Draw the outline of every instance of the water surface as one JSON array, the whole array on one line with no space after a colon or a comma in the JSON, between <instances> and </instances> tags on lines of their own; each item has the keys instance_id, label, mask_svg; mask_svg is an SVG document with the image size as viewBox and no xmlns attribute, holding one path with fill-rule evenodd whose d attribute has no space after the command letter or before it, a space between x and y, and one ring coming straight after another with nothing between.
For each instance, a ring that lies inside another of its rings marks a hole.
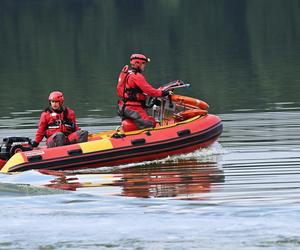
<instances>
[{"instance_id":1,"label":"water surface","mask_svg":"<svg viewBox=\"0 0 300 250\"><path fill-rule=\"evenodd\" d=\"M82 0L70 1L1 0L0 5L0 139L9 136L26 136L33 138L40 113L47 105L47 98L50 91L58 89L65 93L66 103L76 111L79 125L93 133L117 127L121 121L116 115L116 101L115 87L118 73L133 52L143 52L153 59L146 69L147 79L156 86L178 78L192 84L192 88L178 92L209 102L211 113L219 115L223 119L224 131L218 142L206 149L157 161L84 171L65 172L61 174L30 171L13 175L0 174L0 249L248 249L300 249L300 204L299 194L300 182L300 83L300 5L298 0L250 1L242 0L220 1L184 1L176 0L130 1Z\"/></svg>"}]
</instances>

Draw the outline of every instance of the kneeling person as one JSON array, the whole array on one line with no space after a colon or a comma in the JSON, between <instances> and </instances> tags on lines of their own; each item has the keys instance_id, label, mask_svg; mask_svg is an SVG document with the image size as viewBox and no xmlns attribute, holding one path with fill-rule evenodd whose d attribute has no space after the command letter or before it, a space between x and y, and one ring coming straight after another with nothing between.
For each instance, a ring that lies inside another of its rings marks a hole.
<instances>
[{"instance_id":1,"label":"kneeling person","mask_svg":"<svg viewBox=\"0 0 300 250\"><path fill-rule=\"evenodd\" d=\"M151 84L147 82L143 74L147 62L151 62L149 58L142 54L132 54L130 58L130 62L131 68L126 65L123 69L119 76L117 88L117 93L119 97L118 106L118 114L121 116L122 120L129 119L133 122L136 128L132 128L135 129L153 128L157 125L154 117L148 115L146 109L145 103L147 96L152 97L160 97L170 95L172 94L172 91L161 90L154 88Z\"/></svg>"},{"instance_id":2,"label":"kneeling person","mask_svg":"<svg viewBox=\"0 0 300 250\"><path fill-rule=\"evenodd\" d=\"M48 148L66 145L81 142L86 142L88 138L88 131L80 130L76 122L75 114L73 110L65 106L64 105L64 97L62 92L58 91L55 91L50 93L48 100L50 105L41 115L38 127L36 134L35 139L32 144L33 147L37 147L44 137L47 137L46 144Z\"/></svg>"}]
</instances>

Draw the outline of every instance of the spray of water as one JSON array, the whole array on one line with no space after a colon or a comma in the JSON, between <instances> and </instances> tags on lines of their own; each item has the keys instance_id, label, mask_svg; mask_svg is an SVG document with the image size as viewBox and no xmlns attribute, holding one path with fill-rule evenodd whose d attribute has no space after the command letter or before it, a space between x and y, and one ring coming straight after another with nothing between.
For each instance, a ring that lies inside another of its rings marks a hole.
<instances>
[{"instance_id":1,"label":"spray of water","mask_svg":"<svg viewBox=\"0 0 300 250\"><path fill-rule=\"evenodd\" d=\"M149 161L145 161L137 163L132 163L121 165L109 167L105 167L89 169L78 170L70 171L66 171L67 173L78 174L82 174L103 173L111 173L111 172L125 168L136 167L148 165L153 164L164 164L170 162L177 162L181 160L195 160L199 162L205 162L209 161L212 162L216 162L218 157L226 152L226 150L217 142L215 142L215 143L206 148L200 149L190 153L171 156L162 159Z\"/></svg>"}]
</instances>

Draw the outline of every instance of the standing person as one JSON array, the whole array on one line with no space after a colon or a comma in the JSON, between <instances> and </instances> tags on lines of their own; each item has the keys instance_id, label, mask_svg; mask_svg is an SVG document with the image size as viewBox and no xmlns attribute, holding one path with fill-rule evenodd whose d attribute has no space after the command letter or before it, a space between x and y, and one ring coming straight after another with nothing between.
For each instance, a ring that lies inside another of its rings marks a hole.
<instances>
[{"instance_id":1,"label":"standing person","mask_svg":"<svg viewBox=\"0 0 300 250\"><path fill-rule=\"evenodd\" d=\"M75 114L73 110L65 106L64 105L64 97L62 92L58 91L54 91L50 93L49 98L48 98L50 106L46 108L44 112L42 112L36 134L35 139L32 143L32 147L37 147L44 137L47 137L46 144L48 148L81 142L86 142L88 137L88 131L80 130L76 122Z\"/></svg>"},{"instance_id":2,"label":"standing person","mask_svg":"<svg viewBox=\"0 0 300 250\"><path fill-rule=\"evenodd\" d=\"M145 69L146 63L150 62L149 58L142 54L132 54L130 58L130 62L131 68L126 65L122 70L120 74L117 89L117 93L119 97L118 108L118 112L122 119L131 119L134 123L136 125L137 129L141 129L155 127L156 123L155 119L147 114L146 109L145 103L147 95L151 97L157 97L166 96L173 93L170 91L163 91L159 89L155 89L152 85L148 83L142 73Z\"/></svg>"}]
</instances>

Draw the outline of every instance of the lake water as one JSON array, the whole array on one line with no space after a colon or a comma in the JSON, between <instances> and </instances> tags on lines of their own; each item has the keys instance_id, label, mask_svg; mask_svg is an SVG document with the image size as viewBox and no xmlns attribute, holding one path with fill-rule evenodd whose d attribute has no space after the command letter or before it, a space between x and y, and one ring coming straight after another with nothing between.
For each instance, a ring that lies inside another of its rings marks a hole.
<instances>
[{"instance_id":1,"label":"lake water","mask_svg":"<svg viewBox=\"0 0 300 250\"><path fill-rule=\"evenodd\" d=\"M223 121L224 131L217 143L206 149L157 161L84 171L67 172L62 175L54 175L33 171L10 175L0 174L0 249L250 249L300 249L300 98L300 5L299 1L152 1L71 1L7 1L0 1L0 83L0 138L13 135L33 137L40 113L47 104L47 96L52 89L60 89L65 93L66 103L76 111L80 126L92 133L114 128L121 122L115 113L116 96L114 91L115 81L122 66L128 62L128 56L134 51L144 51L153 59L146 70L147 79L158 84L177 79L192 83L192 87L180 93L206 100L210 105L210 112L219 115Z\"/></svg>"}]
</instances>

